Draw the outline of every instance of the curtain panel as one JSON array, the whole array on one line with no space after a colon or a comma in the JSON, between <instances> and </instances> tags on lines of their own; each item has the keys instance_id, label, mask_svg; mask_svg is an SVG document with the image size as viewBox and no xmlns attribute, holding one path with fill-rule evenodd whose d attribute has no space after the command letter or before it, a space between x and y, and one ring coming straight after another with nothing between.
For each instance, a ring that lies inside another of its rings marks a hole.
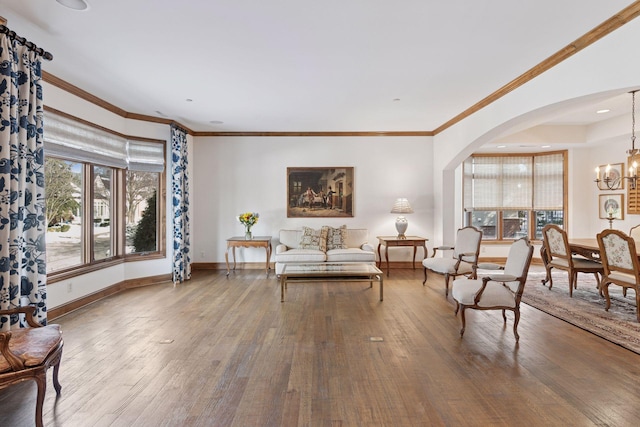
<instances>
[{"instance_id":1,"label":"curtain panel","mask_svg":"<svg viewBox=\"0 0 640 427\"><path fill-rule=\"evenodd\" d=\"M6 309L29 305L36 306L36 320L42 324L46 324L46 253L45 234L46 230L45 207L43 139L43 96L41 82L41 62L38 54L0 33L0 255L0 309ZM0 329L4 331L20 327L24 319L4 317L0 318Z\"/></svg>"},{"instance_id":2,"label":"curtain panel","mask_svg":"<svg viewBox=\"0 0 640 427\"><path fill-rule=\"evenodd\" d=\"M188 150L186 132L182 129L176 126L172 126L171 130L172 134L172 162L171 166L172 176L173 233L173 283L179 283L190 279L191 275L190 244L189 195L188 164Z\"/></svg>"}]
</instances>

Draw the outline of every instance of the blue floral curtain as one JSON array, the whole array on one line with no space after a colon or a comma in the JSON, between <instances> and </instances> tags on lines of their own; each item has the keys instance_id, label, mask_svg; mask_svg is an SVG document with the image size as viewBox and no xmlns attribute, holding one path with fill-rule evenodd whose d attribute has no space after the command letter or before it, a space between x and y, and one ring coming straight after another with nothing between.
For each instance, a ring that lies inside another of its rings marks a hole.
<instances>
[{"instance_id":1,"label":"blue floral curtain","mask_svg":"<svg viewBox=\"0 0 640 427\"><path fill-rule=\"evenodd\" d=\"M0 34L0 309L7 309L30 305L36 306L36 318L42 324L46 324L46 279L45 242L46 225L44 203L43 115L43 101L41 81L41 62L38 54L4 34ZM21 326L22 318L0 317L0 330L4 331Z\"/></svg>"},{"instance_id":2,"label":"blue floral curtain","mask_svg":"<svg viewBox=\"0 0 640 427\"><path fill-rule=\"evenodd\" d=\"M182 129L176 126L172 126L172 195L173 217L173 282L176 283L191 279L191 271L189 230L190 226L189 215L189 191L188 172L187 168L188 164L188 153L186 132Z\"/></svg>"}]
</instances>

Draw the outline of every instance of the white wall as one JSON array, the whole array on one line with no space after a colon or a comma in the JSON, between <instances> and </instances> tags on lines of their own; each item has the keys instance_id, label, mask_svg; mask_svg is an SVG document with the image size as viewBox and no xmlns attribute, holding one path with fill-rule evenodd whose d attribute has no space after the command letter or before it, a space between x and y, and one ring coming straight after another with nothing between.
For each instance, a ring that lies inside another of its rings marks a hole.
<instances>
[{"instance_id":1,"label":"white wall","mask_svg":"<svg viewBox=\"0 0 640 427\"><path fill-rule=\"evenodd\" d=\"M407 216L409 223L407 234L431 238L433 213L432 196L432 138L421 137L197 137L194 143L194 168L192 201L194 206L192 243L194 262L223 263L227 238L244 234L243 227L237 220L238 214L247 211L259 212L261 218L251 231L256 235L271 235L277 239L279 229L306 226L318 228L323 225L338 226L344 224L351 228L368 228L369 241L377 246L376 235L397 235L394 224L396 215L389 213L396 197L407 197L416 213ZM287 167L322 167L327 166L354 166L354 218L287 218ZM264 249L242 249L236 251L237 262L264 262ZM411 260L413 254L411 249L398 248L388 252L391 261Z\"/></svg>"},{"instance_id":2,"label":"white wall","mask_svg":"<svg viewBox=\"0 0 640 427\"><path fill-rule=\"evenodd\" d=\"M630 55L640 37L640 20L636 19L500 99L434 137L434 164L439 166L434 169L434 239L449 241L453 240L456 228L452 219L459 216L452 193L460 195L460 189L451 190L452 175L461 162L480 146L497 138L541 123L545 110L550 111L562 103L586 96L596 96L601 93L612 92L623 93L640 86L640 55ZM610 157L612 162L623 162L626 148L616 142L606 146L602 152L589 146L586 151L570 150L569 165L572 176L569 184L570 230L571 235L592 236L606 224L597 219L597 191L593 182L593 169ZM632 217L619 225L623 230L636 219ZM585 138L596 138L592 134Z\"/></svg>"}]
</instances>

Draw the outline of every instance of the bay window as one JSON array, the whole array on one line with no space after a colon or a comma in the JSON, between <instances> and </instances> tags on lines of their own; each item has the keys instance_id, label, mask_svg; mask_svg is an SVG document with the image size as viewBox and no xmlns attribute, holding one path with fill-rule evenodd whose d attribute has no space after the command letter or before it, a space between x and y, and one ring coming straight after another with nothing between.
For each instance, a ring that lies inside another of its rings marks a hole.
<instances>
[{"instance_id":1,"label":"bay window","mask_svg":"<svg viewBox=\"0 0 640 427\"><path fill-rule=\"evenodd\" d=\"M50 282L132 259L144 257L163 257L165 248L161 227L163 204L165 141L128 137L104 129L51 109L45 109L45 192L47 223L47 271Z\"/></svg>"}]
</instances>

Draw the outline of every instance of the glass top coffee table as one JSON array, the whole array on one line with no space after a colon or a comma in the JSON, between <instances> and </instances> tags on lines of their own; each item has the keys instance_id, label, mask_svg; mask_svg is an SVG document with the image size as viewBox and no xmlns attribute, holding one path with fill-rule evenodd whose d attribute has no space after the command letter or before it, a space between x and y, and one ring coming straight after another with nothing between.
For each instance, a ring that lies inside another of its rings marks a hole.
<instances>
[{"instance_id":1,"label":"glass top coffee table","mask_svg":"<svg viewBox=\"0 0 640 427\"><path fill-rule=\"evenodd\" d=\"M314 264L286 264L280 276L281 294L281 302L284 302L285 294L287 288L287 284L291 282L316 282L329 281L352 282L369 282L371 288L373 285L373 281L377 280L379 284L380 301L383 301L383 272L374 265L363 263L316 263Z\"/></svg>"}]
</instances>

